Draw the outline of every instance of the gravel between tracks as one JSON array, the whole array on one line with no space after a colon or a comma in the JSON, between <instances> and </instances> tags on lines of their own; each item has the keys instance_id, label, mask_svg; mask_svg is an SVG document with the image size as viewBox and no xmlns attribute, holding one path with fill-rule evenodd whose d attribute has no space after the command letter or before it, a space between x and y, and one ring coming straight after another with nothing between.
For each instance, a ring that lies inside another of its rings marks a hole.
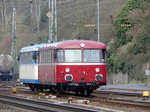
<instances>
[{"instance_id":1,"label":"gravel between tracks","mask_svg":"<svg viewBox=\"0 0 150 112\"><path fill-rule=\"evenodd\" d=\"M129 112L149 112L149 109L147 108L143 108L135 106L126 105L122 104L112 103L102 100L97 101L93 101L94 97L93 98L89 98L91 99L89 104L85 105L86 104L82 104L82 102L78 102L78 100L84 101L83 100L88 98L84 97L79 97L77 98L73 96L69 95L58 95L57 99L44 98L46 97L44 96L40 96L38 95L39 93L32 92L27 89L29 88L22 89L25 87L22 85L13 84L15 85L19 88L17 93L16 94L12 94L11 91L11 89L6 89L2 90L1 88L0 93L1 94L6 94L4 95L8 94L9 95L22 97L30 99L40 100L48 102L63 103L67 105L73 105L84 107L97 108L99 110L103 110L105 112L115 112L119 111L118 112L122 111ZM74 103L70 104L67 103L68 97L73 97L73 99ZM10 88L11 88L11 84L9 83ZM118 96L116 95L116 97L120 97ZM2 87L1 85L0 88ZM129 98L131 98L130 96ZM1 112L1 108L0 111ZM8 85L7 86L8 88ZM138 100L138 97L137 98Z\"/></svg>"}]
</instances>

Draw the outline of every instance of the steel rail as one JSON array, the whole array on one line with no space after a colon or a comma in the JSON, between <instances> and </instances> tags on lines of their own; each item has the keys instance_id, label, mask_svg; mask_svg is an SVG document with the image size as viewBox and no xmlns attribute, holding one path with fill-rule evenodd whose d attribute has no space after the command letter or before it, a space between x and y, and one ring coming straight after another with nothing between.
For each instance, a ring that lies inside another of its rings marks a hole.
<instances>
[{"instance_id":1,"label":"steel rail","mask_svg":"<svg viewBox=\"0 0 150 112\"><path fill-rule=\"evenodd\" d=\"M8 104L9 105L19 107L26 109L32 110L40 112L98 112L95 110L88 109L77 107L76 107L65 105L51 103L40 101L34 100L22 98L13 96L1 95L0 96L0 102L4 104Z\"/></svg>"},{"instance_id":2,"label":"steel rail","mask_svg":"<svg viewBox=\"0 0 150 112\"><path fill-rule=\"evenodd\" d=\"M150 108L150 102L143 100L144 101L135 100L125 99L117 98L115 99L116 103L118 102L122 102L120 103L125 104L137 106L146 107Z\"/></svg>"},{"instance_id":3,"label":"steel rail","mask_svg":"<svg viewBox=\"0 0 150 112\"><path fill-rule=\"evenodd\" d=\"M129 98L125 99L127 98L122 97L123 94L121 94L121 97L123 98L117 98L116 96L112 96L108 94L107 95L101 94L94 94L94 97L89 98L91 97L79 96L74 96L72 97L78 99L85 98L90 101L93 102L91 101L95 102L94 101L102 103L104 102L107 103L105 102L112 103L112 105L115 104L121 104L131 106L136 106L150 109L150 100L145 100L139 99L141 100L136 100ZM125 96L131 96L126 94L125 94ZM71 95L66 95L69 96L73 96ZM62 94L61 96L63 96Z\"/></svg>"},{"instance_id":4,"label":"steel rail","mask_svg":"<svg viewBox=\"0 0 150 112\"><path fill-rule=\"evenodd\" d=\"M100 101L101 102L102 101L111 103L115 103L128 105L132 105L137 106L150 108L150 101L148 100L141 100L143 99L139 100L128 99L122 98L118 98L111 96L97 95L95 96L97 97L91 100L96 101Z\"/></svg>"},{"instance_id":5,"label":"steel rail","mask_svg":"<svg viewBox=\"0 0 150 112\"><path fill-rule=\"evenodd\" d=\"M94 95L93 97L81 96L76 96L73 94L69 94L67 95L68 97L73 95L74 98L79 99L85 98L90 101L103 102L107 102L115 104L115 103L119 104L138 106L143 107L150 108L150 100L142 100L142 98L138 100L132 99L129 97L126 98L122 97L123 96L139 96L139 94L135 94L135 95L132 93L126 94L128 93L123 93L123 92L121 93L113 92L109 94L108 93L107 91L105 95L104 93L106 92L100 93L102 92L97 92L92 95ZM117 96L111 96L114 95L121 95L121 97L122 98L115 97ZM65 95L60 95L63 96L67 96Z\"/></svg>"},{"instance_id":6,"label":"steel rail","mask_svg":"<svg viewBox=\"0 0 150 112\"><path fill-rule=\"evenodd\" d=\"M142 96L142 92L126 91L120 90L112 90L114 91L110 90L99 90L101 91L96 91L95 95L96 94L110 94L117 95L130 96Z\"/></svg>"}]
</instances>

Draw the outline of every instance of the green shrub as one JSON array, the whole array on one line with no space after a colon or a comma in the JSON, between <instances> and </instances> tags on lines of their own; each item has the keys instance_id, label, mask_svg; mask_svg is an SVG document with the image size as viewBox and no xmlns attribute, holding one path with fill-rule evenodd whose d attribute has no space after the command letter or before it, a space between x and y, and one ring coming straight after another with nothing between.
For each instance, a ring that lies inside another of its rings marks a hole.
<instances>
[{"instance_id":1,"label":"green shrub","mask_svg":"<svg viewBox=\"0 0 150 112\"><path fill-rule=\"evenodd\" d=\"M133 24L132 19L127 18L127 14L130 13L128 12L136 8L141 8L139 9L144 10L146 9L144 5L144 0L129 0L125 6L123 8L115 20L114 25L116 33L116 38L117 46L121 46L126 44L133 39L131 38L133 37L128 37L126 34L126 33L130 28L134 26L134 22ZM123 24L131 24L131 26L126 27L124 26L120 26Z\"/></svg>"},{"instance_id":2,"label":"green shrub","mask_svg":"<svg viewBox=\"0 0 150 112\"><path fill-rule=\"evenodd\" d=\"M127 70L124 69L126 64L126 61L121 57L114 53L111 55L107 56L108 58L107 57L108 68L108 72L112 72L116 73L120 72L124 72Z\"/></svg>"}]
</instances>

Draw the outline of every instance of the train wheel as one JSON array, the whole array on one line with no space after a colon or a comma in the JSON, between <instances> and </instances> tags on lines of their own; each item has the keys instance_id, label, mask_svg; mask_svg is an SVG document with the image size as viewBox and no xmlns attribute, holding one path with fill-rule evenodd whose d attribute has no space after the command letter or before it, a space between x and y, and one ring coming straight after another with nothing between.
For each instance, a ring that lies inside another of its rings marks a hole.
<instances>
[{"instance_id":1,"label":"train wheel","mask_svg":"<svg viewBox=\"0 0 150 112\"><path fill-rule=\"evenodd\" d=\"M36 89L37 92L43 92L43 88L39 86L37 86Z\"/></svg>"},{"instance_id":2,"label":"train wheel","mask_svg":"<svg viewBox=\"0 0 150 112\"><path fill-rule=\"evenodd\" d=\"M35 88L31 88L30 87L31 91L35 91Z\"/></svg>"},{"instance_id":3,"label":"train wheel","mask_svg":"<svg viewBox=\"0 0 150 112\"><path fill-rule=\"evenodd\" d=\"M56 89L52 87L49 87L49 92L52 93L56 93Z\"/></svg>"},{"instance_id":4,"label":"train wheel","mask_svg":"<svg viewBox=\"0 0 150 112\"><path fill-rule=\"evenodd\" d=\"M75 91L75 94L78 95L79 93L79 91Z\"/></svg>"},{"instance_id":5,"label":"train wheel","mask_svg":"<svg viewBox=\"0 0 150 112\"><path fill-rule=\"evenodd\" d=\"M37 87L35 88L37 92L41 92L40 91L39 87Z\"/></svg>"},{"instance_id":6,"label":"train wheel","mask_svg":"<svg viewBox=\"0 0 150 112\"><path fill-rule=\"evenodd\" d=\"M43 88L41 88L43 87L39 88L40 92L43 92Z\"/></svg>"},{"instance_id":7,"label":"train wheel","mask_svg":"<svg viewBox=\"0 0 150 112\"><path fill-rule=\"evenodd\" d=\"M90 90L86 90L86 94L87 96L91 96L91 93L94 91Z\"/></svg>"},{"instance_id":8,"label":"train wheel","mask_svg":"<svg viewBox=\"0 0 150 112\"><path fill-rule=\"evenodd\" d=\"M35 91L35 87L30 87L31 91Z\"/></svg>"},{"instance_id":9,"label":"train wheel","mask_svg":"<svg viewBox=\"0 0 150 112\"><path fill-rule=\"evenodd\" d=\"M85 90L81 90L83 91L80 91L81 95L83 95L84 97L85 93Z\"/></svg>"},{"instance_id":10,"label":"train wheel","mask_svg":"<svg viewBox=\"0 0 150 112\"><path fill-rule=\"evenodd\" d=\"M31 90L31 91L35 91L35 87L32 85L30 86L29 86Z\"/></svg>"}]
</instances>

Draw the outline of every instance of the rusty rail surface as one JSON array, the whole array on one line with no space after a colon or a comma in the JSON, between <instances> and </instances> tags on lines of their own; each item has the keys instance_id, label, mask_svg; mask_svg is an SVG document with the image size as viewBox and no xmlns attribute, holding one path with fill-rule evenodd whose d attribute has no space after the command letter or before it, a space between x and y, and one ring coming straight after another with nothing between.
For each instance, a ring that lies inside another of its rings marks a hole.
<instances>
[{"instance_id":1,"label":"rusty rail surface","mask_svg":"<svg viewBox=\"0 0 150 112\"><path fill-rule=\"evenodd\" d=\"M0 95L0 101L1 103L13 106L20 107L26 109L32 110L40 112L98 112L95 110L87 109L83 108L70 106L58 104L51 103L40 101L28 99L17 97L4 95Z\"/></svg>"}]
</instances>

